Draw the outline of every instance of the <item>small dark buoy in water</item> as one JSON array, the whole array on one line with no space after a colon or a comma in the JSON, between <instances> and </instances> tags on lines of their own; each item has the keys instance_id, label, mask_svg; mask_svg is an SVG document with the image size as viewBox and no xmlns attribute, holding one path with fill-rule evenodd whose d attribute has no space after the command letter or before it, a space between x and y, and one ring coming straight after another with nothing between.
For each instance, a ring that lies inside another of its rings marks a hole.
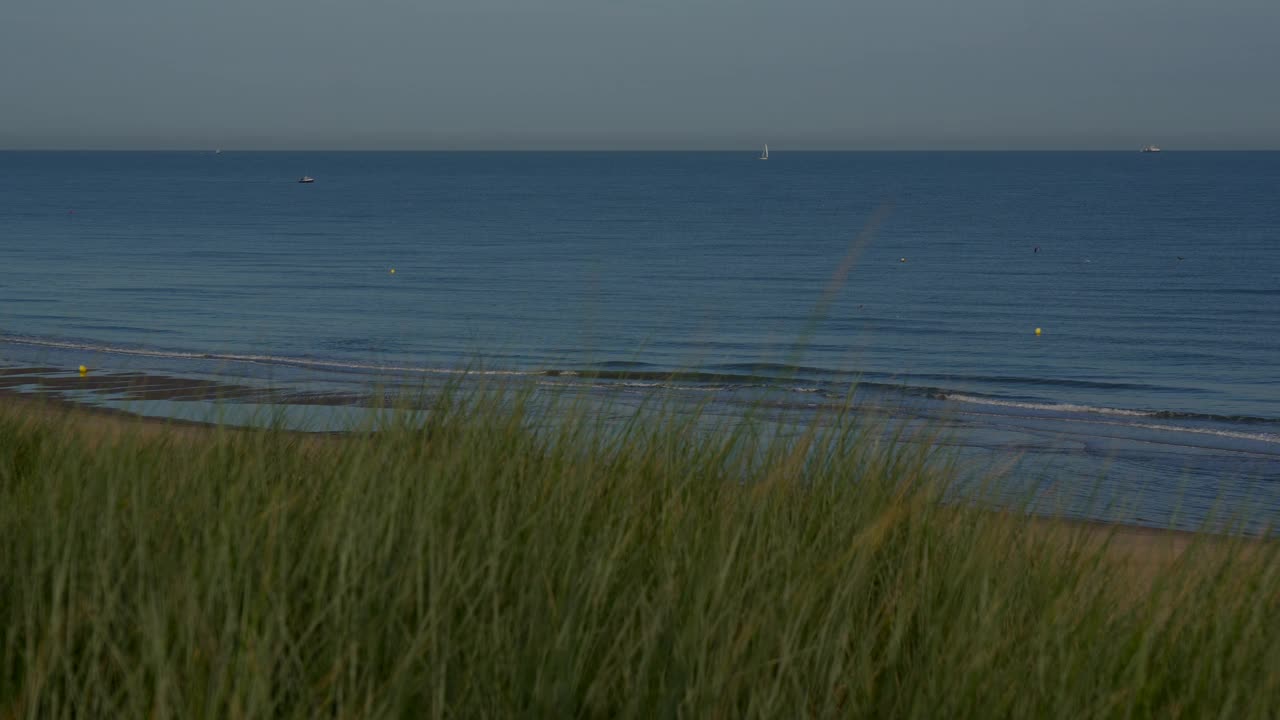
<instances>
[{"instance_id":1,"label":"small dark buoy in water","mask_svg":"<svg viewBox=\"0 0 1280 720\"><path fill-rule=\"evenodd\" d=\"M1177 256L1177 260L1180 261L1184 260L1184 257L1182 256Z\"/></svg>"}]
</instances>

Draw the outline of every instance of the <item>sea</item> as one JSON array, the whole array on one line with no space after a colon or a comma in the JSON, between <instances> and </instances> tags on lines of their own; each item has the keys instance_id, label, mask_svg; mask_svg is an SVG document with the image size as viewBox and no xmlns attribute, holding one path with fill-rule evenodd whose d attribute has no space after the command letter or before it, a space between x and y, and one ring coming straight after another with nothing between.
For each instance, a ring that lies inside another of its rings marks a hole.
<instances>
[{"instance_id":1,"label":"sea","mask_svg":"<svg viewBox=\"0 0 1280 720\"><path fill-rule=\"evenodd\" d=\"M633 408L660 393L667 404L729 420L774 407L796 427L841 406L923 429L999 498L1077 517L1183 529L1235 522L1264 530L1280 520L1280 152L790 152L776 146L766 162L751 148L733 152L0 152L0 389L150 415L241 422L282 413L316 430L348 425L389 389L509 379Z\"/></svg>"}]
</instances>

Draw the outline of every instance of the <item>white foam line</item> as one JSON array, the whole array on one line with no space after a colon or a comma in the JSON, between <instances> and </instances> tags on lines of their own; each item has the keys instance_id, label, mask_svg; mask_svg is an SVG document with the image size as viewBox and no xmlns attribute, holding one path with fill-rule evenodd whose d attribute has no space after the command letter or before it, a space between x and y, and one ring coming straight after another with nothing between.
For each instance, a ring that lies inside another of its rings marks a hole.
<instances>
[{"instance_id":1,"label":"white foam line","mask_svg":"<svg viewBox=\"0 0 1280 720\"><path fill-rule=\"evenodd\" d=\"M976 404L980 404L1024 409L1069 412L1080 412L1109 415L1136 417L1155 417L1156 413L1143 411L1070 404L1034 403L983 398L958 394L944 394L945 399Z\"/></svg>"},{"instance_id":2,"label":"white foam line","mask_svg":"<svg viewBox=\"0 0 1280 720\"><path fill-rule=\"evenodd\" d=\"M1280 434L1264 433L1251 433L1236 431L1151 423L1129 423L1111 420L1062 417L1035 417L1035 419L1066 423L1083 423L1132 429L1154 430L1166 432L1199 434L1261 442L1272 444L1280 444ZM1007 416L977 411L965 411L965 414L1007 418ZM1143 416L1151 416L1144 413L1134 413ZM982 404L1003 404L998 402Z\"/></svg>"},{"instance_id":3,"label":"white foam line","mask_svg":"<svg viewBox=\"0 0 1280 720\"><path fill-rule=\"evenodd\" d=\"M1186 432L1271 443L1280 443L1280 435L1267 433L1253 433L1205 428L1187 427L1157 424L1135 423L1129 427L1175 432ZM1106 423L1108 424L1123 425L1122 423Z\"/></svg>"}]
</instances>

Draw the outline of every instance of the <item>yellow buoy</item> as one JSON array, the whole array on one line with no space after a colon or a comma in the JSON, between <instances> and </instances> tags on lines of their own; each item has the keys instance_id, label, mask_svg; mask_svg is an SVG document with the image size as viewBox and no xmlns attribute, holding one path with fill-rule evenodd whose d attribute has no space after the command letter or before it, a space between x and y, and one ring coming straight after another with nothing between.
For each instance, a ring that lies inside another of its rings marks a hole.
<instances>
[{"instance_id":1,"label":"yellow buoy","mask_svg":"<svg viewBox=\"0 0 1280 720\"><path fill-rule=\"evenodd\" d=\"M397 271L393 268L391 268L389 272L389 274L393 274L393 276L396 272Z\"/></svg>"},{"instance_id":2,"label":"yellow buoy","mask_svg":"<svg viewBox=\"0 0 1280 720\"><path fill-rule=\"evenodd\" d=\"M88 370L88 368L84 365L80 365L78 369L80 374L83 375L87 374Z\"/></svg>"},{"instance_id":3,"label":"yellow buoy","mask_svg":"<svg viewBox=\"0 0 1280 720\"><path fill-rule=\"evenodd\" d=\"M1041 335L1043 333L1042 332L1041 328L1037 327L1034 332L1037 336Z\"/></svg>"}]
</instances>

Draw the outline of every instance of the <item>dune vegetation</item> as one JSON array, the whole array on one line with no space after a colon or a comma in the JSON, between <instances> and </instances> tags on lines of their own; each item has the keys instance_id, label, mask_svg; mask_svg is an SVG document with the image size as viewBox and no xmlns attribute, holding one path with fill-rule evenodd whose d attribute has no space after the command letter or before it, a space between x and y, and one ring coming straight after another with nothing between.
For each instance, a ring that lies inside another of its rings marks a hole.
<instances>
[{"instance_id":1,"label":"dune vegetation","mask_svg":"<svg viewBox=\"0 0 1280 720\"><path fill-rule=\"evenodd\" d=\"M1118 552L1108 530L943 502L956 471L943 453L843 415L791 434L769 433L761 423L714 423L653 408L612 424L568 406L549 424L522 393L478 393L442 396L425 417L339 434L166 426L0 399L0 718L194 717L1272 717L1280 704L1280 571L1272 542L1199 537L1154 569Z\"/></svg>"}]
</instances>

